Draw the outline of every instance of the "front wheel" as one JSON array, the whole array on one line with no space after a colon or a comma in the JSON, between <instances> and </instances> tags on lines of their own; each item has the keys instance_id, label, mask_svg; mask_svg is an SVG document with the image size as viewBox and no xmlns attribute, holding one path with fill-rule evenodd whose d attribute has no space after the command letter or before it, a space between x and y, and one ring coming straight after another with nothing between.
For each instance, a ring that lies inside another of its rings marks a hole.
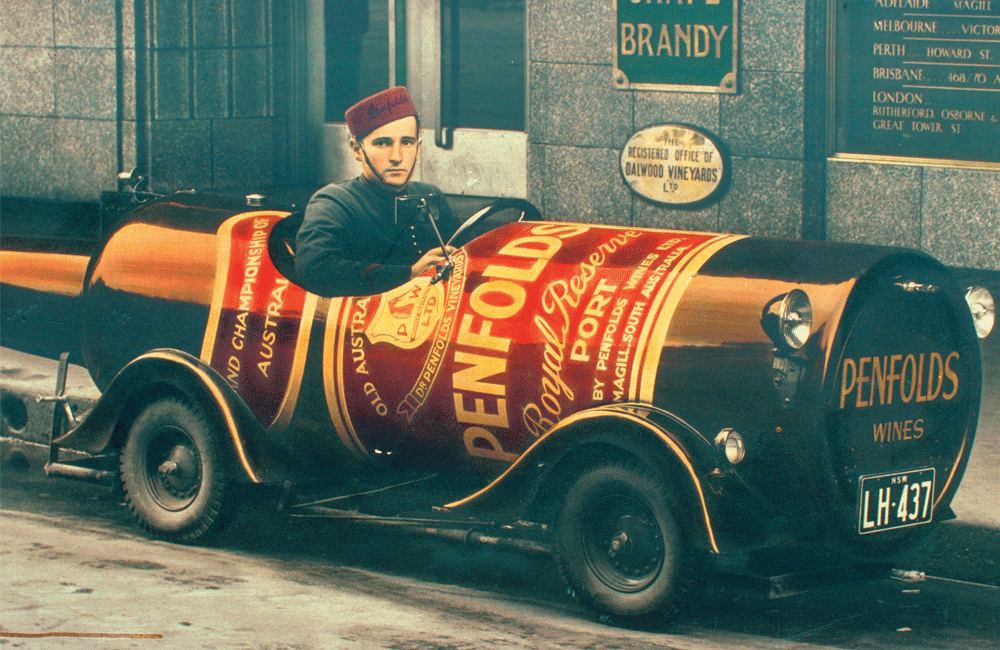
<instances>
[{"instance_id":1,"label":"front wheel","mask_svg":"<svg viewBox=\"0 0 1000 650\"><path fill-rule=\"evenodd\" d=\"M671 493L653 473L641 466L619 462L609 462L585 470L570 488L557 526L558 556L560 569L573 595L598 614L625 623L662 622L675 613L691 585L693 570Z\"/></svg>"},{"instance_id":2,"label":"front wheel","mask_svg":"<svg viewBox=\"0 0 1000 650\"><path fill-rule=\"evenodd\" d=\"M142 526L157 537L175 542L188 543L206 540L221 530L230 507L231 493L224 460L224 451L202 410L192 403L169 396L153 402L144 409L132 425L120 457L122 482L128 507Z\"/></svg>"}]
</instances>

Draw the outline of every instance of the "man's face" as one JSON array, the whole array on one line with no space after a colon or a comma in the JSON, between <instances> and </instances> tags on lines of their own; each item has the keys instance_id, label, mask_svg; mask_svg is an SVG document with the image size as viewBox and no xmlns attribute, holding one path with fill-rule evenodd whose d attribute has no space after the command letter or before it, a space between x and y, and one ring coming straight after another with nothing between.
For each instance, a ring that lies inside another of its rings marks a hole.
<instances>
[{"instance_id":1,"label":"man's face","mask_svg":"<svg viewBox=\"0 0 1000 650\"><path fill-rule=\"evenodd\" d=\"M417 119L411 115L379 127L360 141L363 149L355 143L353 147L354 157L363 165L362 175L370 180L377 182L393 190L400 190L405 186L409 179L419 153L419 140L417 132Z\"/></svg>"}]
</instances>

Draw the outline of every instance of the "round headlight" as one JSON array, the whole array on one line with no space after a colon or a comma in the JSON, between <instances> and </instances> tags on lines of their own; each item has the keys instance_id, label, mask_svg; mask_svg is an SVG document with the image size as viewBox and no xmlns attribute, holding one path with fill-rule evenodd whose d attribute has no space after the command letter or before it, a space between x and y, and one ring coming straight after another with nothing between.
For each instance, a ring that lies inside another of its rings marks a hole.
<instances>
[{"instance_id":1,"label":"round headlight","mask_svg":"<svg viewBox=\"0 0 1000 650\"><path fill-rule=\"evenodd\" d=\"M969 287L965 297L971 311L978 339L984 339L991 333L995 320L995 304L993 296L985 287Z\"/></svg>"},{"instance_id":2,"label":"round headlight","mask_svg":"<svg viewBox=\"0 0 1000 650\"><path fill-rule=\"evenodd\" d=\"M806 342L811 334L813 310L807 294L803 290L795 289L787 295L782 302L781 313L781 330L785 341L791 349L800 349Z\"/></svg>"},{"instance_id":3,"label":"round headlight","mask_svg":"<svg viewBox=\"0 0 1000 650\"><path fill-rule=\"evenodd\" d=\"M735 429L723 429L717 436L715 440L716 448L719 455L732 465L735 465L743 461L746 455L746 449L744 441L741 435Z\"/></svg>"},{"instance_id":4,"label":"round headlight","mask_svg":"<svg viewBox=\"0 0 1000 650\"><path fill-rule=\"evenodd\" d=\"M787 351L793 351L803 348L812 331L813 312L810 299L806 293L799 289L795 289L774 299L765 307L761 322L764 329L777 347Z\"/></svg>"}]
</instances>

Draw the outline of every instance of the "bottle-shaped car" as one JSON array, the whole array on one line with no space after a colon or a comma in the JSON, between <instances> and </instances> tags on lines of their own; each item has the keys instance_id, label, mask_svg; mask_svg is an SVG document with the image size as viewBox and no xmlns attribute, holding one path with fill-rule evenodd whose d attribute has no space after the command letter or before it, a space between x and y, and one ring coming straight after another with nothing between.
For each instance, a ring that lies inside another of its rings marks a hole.
<instances>
[{"instance_id":1,"label":"bottle-shaped car","mask_svg":"<svg viewBox=\"0 0 1000 650\"><path fill-rule=\"evenodd\" d=\"M294 273L294 234L302 215L188 192L142 205L110 235L89 266L82 295L84 359L103 396L84 419L54 444L105 459L121 477L128 505L145 528L168 541L193 542L218 532L243 484L285 486L319 478L337 496L359 477L378 485L435 485L421 517L399 523L435 521L434 530L464 530L552 551L572 592L595 610L623 620L669 617L705 566L752 567L756 559L800 550L825 558L881 558L913 542L950 512L973 443L982 388L979 341L991 329L992 299L985 290L960 288L946 268L926 254L905 249L541 220L528 203L506 202L514 217L461 245L443 274L428 273L382 295L321 298L299 287ZM370 511L378 521L404 514L376 497Z\"/></svg>"}]
</instances>

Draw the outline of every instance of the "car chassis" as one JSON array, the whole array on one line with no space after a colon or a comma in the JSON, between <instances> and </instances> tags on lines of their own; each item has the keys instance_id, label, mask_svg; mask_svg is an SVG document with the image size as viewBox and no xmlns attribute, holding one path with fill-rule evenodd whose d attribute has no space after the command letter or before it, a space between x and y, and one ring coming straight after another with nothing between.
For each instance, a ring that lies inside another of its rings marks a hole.
<instances>
[{"instance_id":1,"label":"car chassis","mask_svg":"<svg viewBox=\"0 0 1000 650\"><path fill-rule=\"evenodd\" d=\"M674 614L708 562L718 572L750 575L790 551L813 558L808 570L766 582L772 596L796 590L802 577L827 580L860 560L884 560L951 515L950 508L974 440L981 386L978 340L992 329L993 298L981 288L959 289L946 269L927 255L902 249L544 221L527 202L501 201L470 221L512 209L521 217L466 242L444 268L377 296L319 298L295 283L293 241L300 213L184 192L141 205L109 236L89 266L82 297L84 359L103 395L88 413L77 419L65 397L66 355L61 360L54 394L40 399L56 402L47 471L55 476L123 483L128 505L146 530L179 543L204 540L219 532L244 485L271 486L278 508L291 516L344 519L555 557L572 592L591 609L616 621L661 621ZM334 486L331 497L303 496L317 476ZM422 494L419 504L385 496Z\"/></svg>"}]
</instances>

